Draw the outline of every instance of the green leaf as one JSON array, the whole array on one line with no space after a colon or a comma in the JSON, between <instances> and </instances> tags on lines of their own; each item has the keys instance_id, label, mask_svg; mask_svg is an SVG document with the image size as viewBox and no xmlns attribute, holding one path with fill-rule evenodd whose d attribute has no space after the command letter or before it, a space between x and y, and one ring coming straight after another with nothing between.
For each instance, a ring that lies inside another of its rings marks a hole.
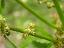
<instances>
[{"instance_id":1,"label":"green leaf","mask_svg":"<svg viewBox=\"0 0 64 48\"><path fill-rule=\"evenodd\" d=\"M19 48L25 48L32 42L32 38L30 37L26 37L28 38L23 39L20 44Z\"/></svg>"},{"instance_id":2,"label":"green leaf","mask_svg":"<svg viewBox=\"0 0 64 48\"><path fill-rule=\"evenodd\" d=\"M32 42L32 43L34 47L32 48L49 48L53 45L50 43L42 43L35 41ZM42 41L44 41L43 39Z\"/></svg>"},{"instance_id":3,"label":"green leaf","mask_svg":"<svg viewBox=\"0 0 64 48\"><path fill-rule=\"evenodd\" d=\"M43 28L39 27L36 28L36 33L45 38L50 39L48 40L53 40L53 38L50 32L45 31ZM42 37L42 39L43 39L43 38Z\"/></svg>"}]
</instances>

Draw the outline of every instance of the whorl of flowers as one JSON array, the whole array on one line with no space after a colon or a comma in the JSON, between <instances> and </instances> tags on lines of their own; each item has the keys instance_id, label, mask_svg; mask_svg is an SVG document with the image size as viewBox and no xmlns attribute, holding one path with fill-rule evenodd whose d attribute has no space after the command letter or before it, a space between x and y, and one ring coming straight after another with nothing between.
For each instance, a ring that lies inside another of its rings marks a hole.
<instances>
[{"instance_id":1,"label":"whorl of flowers","mask_svg":"<svg viewBox=\"0 0 64 48\"><path fill-rule=\"evenodd\" d=\"M9 28L7 24L6 20L1 14L0 16L0 34L3 35L9 35L10 31L9 33Z\"/></svg>"}]
</instances>

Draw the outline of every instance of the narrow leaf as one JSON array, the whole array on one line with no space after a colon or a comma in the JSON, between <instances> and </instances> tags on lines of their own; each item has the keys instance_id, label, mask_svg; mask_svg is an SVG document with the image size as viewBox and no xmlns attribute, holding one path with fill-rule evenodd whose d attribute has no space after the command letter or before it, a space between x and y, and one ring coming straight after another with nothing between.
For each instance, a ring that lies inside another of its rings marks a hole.
<instances>
[{"instance_id":1,"label":"narrow leaf","mask_svg":"<svg viewBox=\"0 0 64 48\"><path fill-rule=\"evenodd\" d=\"M27 38L24 38L21 42L19 47L21 48L25 48L29 46L29 45L32 41L32 37L28 36Z\"/></svg>"}]
</instances>

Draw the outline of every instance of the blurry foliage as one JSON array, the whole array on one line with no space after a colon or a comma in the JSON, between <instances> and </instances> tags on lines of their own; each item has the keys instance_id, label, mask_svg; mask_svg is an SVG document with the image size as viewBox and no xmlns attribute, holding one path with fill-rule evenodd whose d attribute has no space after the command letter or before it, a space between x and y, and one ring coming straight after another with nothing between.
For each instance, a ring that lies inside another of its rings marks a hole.
<instances>
[{"instance_id":1,"label":"blurry foliage","mask_svg":"<svg viewBox=\"0 0 64 48\"><path fill-rule=\"evenodd\" d=\"M46 38L52 39L53 41L52 36L51 36L53 33L52 32L54 32L54 29L47 26L47 25L41 22L40 20L33 16L35 16L26 10L26 9L24 9L21 5L18 4L15 0L5 0L5 5L2 13L7 20L7 21L11 27L12 26L12 27L18 27L18 28L23 29L25 27L23 25L26 24L27 21L29 23L29 22L35 22L36 23L36 31L35 32L38 33L39 35L46 37ZM31 36L29 36L25 38L23 37L23 35L22 36L20 35L20 36L18 36L18 38L21 36L23 38L19 39L19 41L17 41L18 39L16 38L18 33L19 34L19 33L13 32L13 31L11 31L11 35L8 38L13 41L15 44L17 45L18 48L50 48L52 46L52 42L48 42L49 41L42 40L38 38L35 38ZM41 18L43 18L48 21L48 22L53 24L54 22L53 22L53 18L52 18L53 14L57 11L54 8L51 8L49 9L47 7L45 3L41 3L40 5L38 0L20 0L23 1L26 5L29 6L32 10L34 10L36 13L41 16ZM6 48L15 48L8 41L6 41L6 45L7 47ZM61 4L63 4L64 5L63 3L64 3L64 0L61 1ZM20 42L18 44L16 44L16 42ZM41 43L42 41L46 43ZM40 0L40 1L44 1L44 0ZM60 0L58 0L60 2ZM0 9L1 10L1 8ZM34 41L34 40L36 40ZM38 42L37 41L38 40ZM29 46L31 46L29 47ZM1 1L1 0L0 0ZM50 0L49 0L50 1ZM4 4L4 3L3 4ZM2 7L3 7L3 6ZM63 9L62 9L63 10ZM51 34L51 35L50 35ZM40 42L41 41L41 42Z\"/></svg>"},{"instance_id":2,"label":"blurry foliage","mask_svg":"<svg viewBox=\"0 0 64 48\"><path fill-rule=\"evenodd\" d=\"M51 44L50 46L50 43L42 43L34 41L33 42L33 43L35 47L36 48L50 48Z\"/></svg>"}]
</instances>

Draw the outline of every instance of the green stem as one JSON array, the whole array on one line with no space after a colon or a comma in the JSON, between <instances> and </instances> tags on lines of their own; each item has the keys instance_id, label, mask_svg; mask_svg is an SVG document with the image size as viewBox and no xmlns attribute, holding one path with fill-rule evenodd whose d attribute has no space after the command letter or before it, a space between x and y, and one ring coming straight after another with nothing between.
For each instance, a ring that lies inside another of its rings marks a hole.
<instances>
[{"instance_id":1,"label":"green stem","mask_svg":"<svg viewBox=\"0 0 64 48\"><path fill-rule=\"evenodd\" d=\"M54 42L53 39L49 39L40 35L36 33L32 34L34 33L29 33L29 35L39 38L44 39L49 41ZM21 29L15 28L10 28L10 30L22 33L23 33L25 32Z\"/></svg>"},{"instance_id":2,"label":"green stem","mask_svg":"<svg viewBox=\"0 0 64 48\"><path fill-rule=\"evenodd\" d=\"M29 35L42 39L48 40L49 41L54 42L54 40L53 39L49 39L40 35L36 33L35 34L29 33Z\"/></svg>"},{"instance_id":3,"label":"green stem","mask_svg":"<svg viewBox=\"0 0 64 48\"><path fill-rule=\"evenodd\" d=\"M0 14L2 14L2 10L0 5Z\"/></svg>"},{"instance_id":4,"label":"green stem","mask_svg":"<svg viewBox=\"0 0 64 48\"><path fill-rule=\"evenodd\" d=\"M15 44L9 40L7 36L4 36L6 40L10 42L14 47L15 48L17 48Z\"/></svg>"},{"instance_id":5,"label":"green stem","mask_svg":"<svg viewBox=\"0 0 64 48\"><path fill-rule=\"evenodd\" d=\"M59 14L59 17L61 21L63 26L64 26L64 16L62 11L58 0L53 0L54 3L58 14Z\"/></svg>"},{"instance_id":6,"label":"green stem","mask_svg":"<svg viewBox=\"0 0 64 48\"><path fill-rule=\"evenodd\" d=\"M24 31L15 27L10 27L10 30L16 31L22 33L24 33Z\"/></svg>"},{"instance_id":7,"label":"green stem","mask_svg":"<svg viewBox=\"0 0 64 48\"><path fill-rule=\"evenodd\" d=\"M34 17L36 17L40 20L45 23L49 26L53 28L58 29L56 27L45 20L44 18L40 17L41 16L36 13L30 8L22 2L18 0L16 0L19 4L25 8L34 15L36 16Z\"/></svg>"},{"instance_id":8,"label":"green stem","mask_svg":"<svg viewBox=\"0 0 64 48\"><path fill-rule=\"evenodd\" d=\"M0 0L0 14L2 14L2 8L1 1L3 0Z\"/></svg>"}]
</instances>

